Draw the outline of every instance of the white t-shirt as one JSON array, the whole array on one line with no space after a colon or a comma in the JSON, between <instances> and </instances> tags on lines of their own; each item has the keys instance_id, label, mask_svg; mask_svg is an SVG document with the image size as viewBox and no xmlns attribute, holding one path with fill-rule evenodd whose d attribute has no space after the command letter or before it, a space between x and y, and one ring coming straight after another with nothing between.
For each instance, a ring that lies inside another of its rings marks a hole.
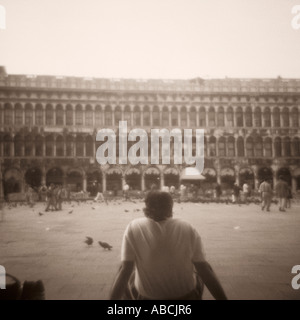
<instances>
[{"instance_id":1,"label":"white t-shirt","mask_svg":"<svg viewBox=\"0 0 300 320\"><path fill-rule=\"evenodd\" d=\"M248 193L249 192L249 188L248 184L245 183L243 186L243 191L244 193Z\"/></svg>"},{"instance_id":2,"label":"white t-shirt","mask_svg":"<svg viewBox=\"0 0 300 320\"><path fill-rule=\"evenodd\" d=\"M193 262L198 262L205 261L205 256L203 250L200 236L196 230L188 223L182 220L170 218L160 222L157 222L149 218L143 217L132 221L127 227L123 237L121 256L121 261L135 261L136 265L135 287L140 294L151 299L169 299L183 296L193 290L196 285L196 281Z\"/></svg>"}]
</instances>

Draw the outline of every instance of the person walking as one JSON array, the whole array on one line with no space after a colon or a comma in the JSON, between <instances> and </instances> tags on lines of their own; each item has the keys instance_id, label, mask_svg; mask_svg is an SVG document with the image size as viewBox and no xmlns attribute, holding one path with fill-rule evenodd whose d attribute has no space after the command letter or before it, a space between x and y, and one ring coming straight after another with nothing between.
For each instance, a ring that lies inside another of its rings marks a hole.
<instances>
[{"instance_id":1,"label":"person walking","mask_svg":"<svg viewBox=\"0 0 300 320\"><path fill-rule=\"evenodd\" d=\"M288 194L288 185L286 181L284 180L283 176L279 176L279 180L276 185L275 188L277 198L278 196L279 202L279 211L285 212L286 203Z\"/></svg>"},{"instance_id":2,"label":"person walking","mask_svg":"<svg viewBox=\"0 0 300 320\"><path fill-rule=\"evenodd\" d=\"M241 204L240 203L240 193L241 189L239 185L236 182L233 187L233 203Z\"/></svg>"},{"instance_id":3,"label":"person walking","mask_svg":"<svg viewBox=\"0 0 300 320\"><path fill-rule=\"evenodd\" d=\"M270 208L272 196L272 189L271 185L267 179L264 179L262 183L261 183L259 187L259 191L261 195L261 210L263 211L265 207L266 209L266 211L270 211Z\"/></svg>"},{"instance_id":4,"label":"person walking","mask_svg":"<svg viewBox=\"0 0 300 320\"><path fill-rule=\"evenodd\" d=\"M197 230L190 224L181 219L173 219L173 200L170 194L162 191L154 191L147 194L145 201L144 217L131 221L127 227L123 237L121 253L121 265L111 290L110 299L145 300L201 300L204 286L205 284L215 299L227 299L225 292L215 273L205 257L201 238Z\"/></svg>"},{"instance_id":5,"label":"person walking","mask_svg":"<svg viewBox=\"0 0 300 320\"><path fill-rule=\"evenodd\" d=\"M246 181L243 185L243 190L244 200L246 204L249 204L249 200L250 192L249 186L247 182Z\"/></svg>"}]
</instances>

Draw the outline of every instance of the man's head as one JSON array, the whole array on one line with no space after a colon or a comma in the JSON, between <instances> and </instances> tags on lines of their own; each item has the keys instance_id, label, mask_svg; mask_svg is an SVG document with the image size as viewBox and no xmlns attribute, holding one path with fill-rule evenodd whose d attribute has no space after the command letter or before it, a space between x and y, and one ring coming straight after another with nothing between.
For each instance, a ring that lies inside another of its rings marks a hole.
<instances>
[{"instance_id":1,"label":"man's head","mask_svg":"<svg viewBox=\"0 0 300 320\"><path fill-rule=\"evenodd\" d=\"M161 221L166 219L172 216L173 202L173 200L170 194L166 192L156 191L150 191L146 197L145 201L146 207L144 210L145 216L151 218L156 221Z\"/></svg>"}]
</instances>

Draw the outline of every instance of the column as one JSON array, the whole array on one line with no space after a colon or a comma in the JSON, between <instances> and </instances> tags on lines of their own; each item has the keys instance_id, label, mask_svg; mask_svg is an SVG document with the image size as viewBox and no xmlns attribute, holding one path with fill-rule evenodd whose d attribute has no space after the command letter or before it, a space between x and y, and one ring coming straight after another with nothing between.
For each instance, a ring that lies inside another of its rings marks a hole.
<instances>
[{"instance_id":1,"label":"column","mask_svg":"<svg viewBox=\"0 0 300 320\"><path fill-rule=\"evenodd\" d=\"M0 201L2 202L4 198L3 186L3 182L2 167L2 162L0 159Z\"/></svg>"},{"instance_id":2,"label":"column","mask_svg":"<svg viewBox=\"0 0 300 320\"><path fill-rule=\"evenodd\" d=\"M83 191L86 192L87 188L87 177L85 173L83 175Z\"/></svg>"},{"instance_id":3,"label":"column","mask_svg":"<svg viewBox=\"0 0 300 320\"><path fill-rule=\"evenodd\" d=\"M164 176L163 172L161 172L160 177L160 188L162 191L164 184Z\"/></svg>"},{"instance_id":4,"label":"column","mask_svg":"<svg viewBox=\"0 0 300 320\"><path fill-rule=\"evenodd\" d=\"M102 172L102 191L103 193L106 192L106 174Z\"/></svg>"},{"instance_id":5,"label":"column","mask_svg":"<svg viewBox=\"0 0 300 320\"><path fill-rule=\"evenodd\" d=\"M145 179L144 174L142 174L141 179L141 190L144 191L145 189Z\"/></svg>"},{"instance_id":6,"label":"column","mask_svg":"<svg viewBox=\"0 0 300 320\"><path fill-rule=\"evenodd\" d=\"M297 190L297 184L296 177L292 176L292 193L295 193ZM1 194L0 196L1 198Z\"/></svg>"}]
</instances>

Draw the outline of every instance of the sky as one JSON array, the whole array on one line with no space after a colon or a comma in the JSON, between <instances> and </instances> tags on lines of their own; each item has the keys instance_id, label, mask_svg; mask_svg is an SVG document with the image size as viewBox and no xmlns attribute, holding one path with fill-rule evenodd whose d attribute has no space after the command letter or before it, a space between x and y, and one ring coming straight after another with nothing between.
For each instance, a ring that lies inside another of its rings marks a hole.
<instances>
[{"instance_id":1,"label":"sky","mask_svg":"<svg viewBox=\"0 0 300 320\"><path fill-rule=\"evenodd\" d=\"M291 22L298 15L292 12L293 7L300 4L300 0L0 0L0 5L6 9L5 29L0 29L0 65L5 66L7 73L12 74L76 76L97 78L176 79L186 79L198 77L209 78L274 78L280 76L286 78L300 78L300 29L294 29Z\"/></svg>"}]
</instances>

